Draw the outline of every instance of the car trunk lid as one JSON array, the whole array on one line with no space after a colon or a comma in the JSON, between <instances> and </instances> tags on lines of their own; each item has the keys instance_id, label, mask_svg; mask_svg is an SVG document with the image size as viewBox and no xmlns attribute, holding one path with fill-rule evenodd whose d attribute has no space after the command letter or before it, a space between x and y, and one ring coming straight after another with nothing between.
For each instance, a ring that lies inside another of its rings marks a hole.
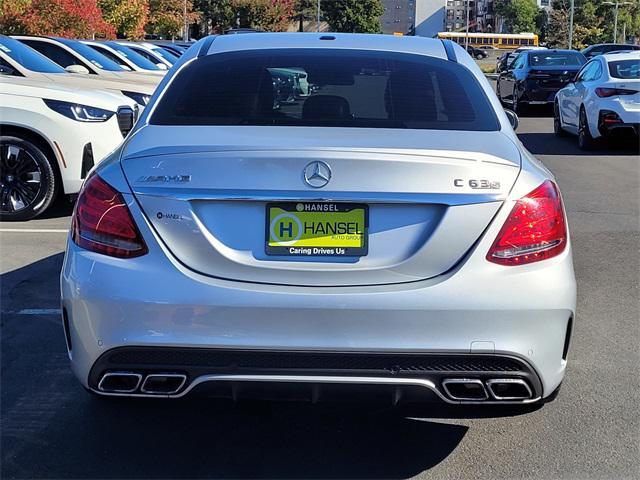
<instances>
[{"instance_id":1,"label":"car trunk lid","mask_svg":"<svg viewBox=\"0 0 640 480\"><path fill-rule=\"evenodd\" d=\"M500 132L463 132L403 130L278 127L181 127L145 126L132 137L124 150L122 166L134 193L147 218L169 250L182 264L204 275L239 281L311 286L366 285L408 282L434 277L452 268L476 242L499 208L519 173L520 154L512 139ZM273 202L290 202L292 207L300 204L335 205L355 204L368 210L367 250L362 256L308 254L268 255L266 245L270 235L266 207ZM305 167L320 161L331 169L330 181L322 188L314 188L303 181Z\"/></svg>"}]
</instances>

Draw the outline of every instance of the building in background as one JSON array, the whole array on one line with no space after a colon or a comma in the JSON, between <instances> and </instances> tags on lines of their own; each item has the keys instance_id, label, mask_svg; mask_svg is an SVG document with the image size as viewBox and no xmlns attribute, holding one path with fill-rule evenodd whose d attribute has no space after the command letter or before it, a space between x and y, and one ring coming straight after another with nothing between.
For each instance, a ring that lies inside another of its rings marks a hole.
<instances>
[{"instance_id":1,"label":"building in background","mask_svg":"<svg viewBox=\"0 0 640 480\"><path fill-rule=\"evenodd\" d=\"M469 6L469 31L491 33L496 32L496 22L494 11L493 0L382 0L386 10L381 19L382 33L393 34L414 34L420 36L433 37L442 31L464 31L466 26L466 14L467 2ZM538 0L539 3L550 3L550 0Z\"/></svg>"}]
</instances>

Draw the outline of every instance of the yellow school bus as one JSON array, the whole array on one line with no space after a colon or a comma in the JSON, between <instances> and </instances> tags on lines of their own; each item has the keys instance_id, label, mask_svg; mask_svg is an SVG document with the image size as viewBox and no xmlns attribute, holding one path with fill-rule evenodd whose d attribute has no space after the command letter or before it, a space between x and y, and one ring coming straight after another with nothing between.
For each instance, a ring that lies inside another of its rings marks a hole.
<instances>
[{"instance_id":1,"label":"yellow school bus","mask_svg":"<svg viewBox=\"0 0 640 480\"><path fill-rule=\"evenodd\" d=\"M481 33L469 32L468 37L469 45L476 47L491 46L501 49L515 49L521 46L538 46L538 35L533 33L508 34L492 33ZM446 39L454 41L464 46L466 36L465 32L439 32L437 36L440 39Z\"/></svg>"}]
</instances>

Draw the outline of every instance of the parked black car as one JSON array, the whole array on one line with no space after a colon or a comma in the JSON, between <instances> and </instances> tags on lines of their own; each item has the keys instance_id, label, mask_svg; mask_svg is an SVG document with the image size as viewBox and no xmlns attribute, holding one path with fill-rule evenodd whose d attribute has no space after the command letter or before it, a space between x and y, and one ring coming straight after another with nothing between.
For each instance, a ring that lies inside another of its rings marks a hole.
<instances>
[{"instance_id":1,"label":"parked black car","mask_svg":"<svg viewBox=\"0 0 640 480\"><path fill-rule=\"evenodd\" d=\"M580 51L588 59L593 57L599 55L616 51L621 51L640 50L640 45L621 44L609 43L604 43L600 44L591 45Z\"/></svg>"},{"instance_id":2,"label":"parked black car","mask_svg":"<svg viewBox=\"0 0 640 480\"><path fill-rule=\"evenodd\" d=\"M552 104L557 92L573 80L577 73L586 62L586 58L579 52L571 50L529 50L521 52L508 70L500 73L497 83L497 94L503 105L509 106L517 113L524 105L539 104Z\"/></svg>"},{"instance_id":3,"label":"parked black car","mask_svg":"<svg viewBox=\"0 0 640 480\"><path fill-rule=\"evenodd\" d=\"M478 59L482 59L488 57L488 53L485 51L475 47L469 45L467 48L467 51L473 58Z\"/></svg>"}]
</instances>

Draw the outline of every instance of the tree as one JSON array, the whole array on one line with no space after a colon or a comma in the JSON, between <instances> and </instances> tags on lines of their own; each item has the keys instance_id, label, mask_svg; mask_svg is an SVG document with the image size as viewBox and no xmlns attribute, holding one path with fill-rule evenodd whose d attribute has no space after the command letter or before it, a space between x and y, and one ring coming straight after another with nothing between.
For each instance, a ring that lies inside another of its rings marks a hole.
<instances>
[{"instance_id":1,"label":"tree","mask_svg":"<svg viewBox=\"0 0 640 480\"><path fill-rule=\"evenodd\" d=\"M105 37L111 38L115 36L114 27L103 20L102 13L95 0L32 0L23 14L21 19L24 33L36 35L54 35L66 37L82 38Z\"/></svg>"},{"instance_id":2,"label":"tree","mask_svg":"<svg viewBox=\"0 0 640 480\"><path fill-rule=\"evenodd\" d=\"M0 3L0 32L7 35L16 34L22 34L27 32L26 27L24 24L24 16L28 9L31 3L31 0L3 0Z\"/></svg>"},{"instance_id":3,"label":"tree","mask_svg":"<svg viewBox=\"0 0 640 480\"><path fill-rule=\"evenodd\" d=\"M98 0L98 5L101 9L105 20L114 27L118 37L138 40L144 38L144 28L147 22L149 10L148 0Z\"/></svg>"},{"instance_id":4,"label":"tree","mask_svg":"<svg viewBox=\"0 0 640 480\"><path fill-rule=\"evenodd\" d=\"M249 27L267 31L285 31L293 14L294 0L232 0L232 5L239 19L241 27Z\"/></svg>"},{"instance_id":5,"label":"tree","mask_svg":"<svg viewBox=\"0 0 640 480\"><path fill-rule=\"evenodd\" d=\"M604 30L603 17L598 14L598 9L593 1L589 0L575 0L574 13L574 30L573 35L572 48L579 49L583 48L590 44L606 41L603 36ZM549 46L557 48L568 48L569 26L569 19L570 15L569 8L570 4L569 0L556 0L553 4L553 8L550 14L547 35L546 39Z\"/></svg>"},{"instance_id":6,"label":"tree","mask_svg":"<svg viewBox=\"0 0 640 480\"><path fill-rule=\"evenodd\" d=\"M304 22L310 20L317 19L317 0L295 0L293 8L293 18L298 21L298 31L304 31Z\"/></svg>"},{"instance_id":7,"label":"tree","mask_svg":"<svg viewBox=\"0 0 640 480\"><path fill-rule=\"evenodd\" d=\"M508 32L512 33L533 32L537 32L537 19L539 12L536 0L496 0L494 3L495 12L499 15L503 17L505 26Z\"/></svg>"},{"instance_id":8,"label":"tree","mask_svg":"<svg viewBox=\"0 0 640 480\"><path fill-rule=\"evenodd\" d=\"M210 33L221 33L235 25L236 15L232 0L194 0L194 8L200 15L202 19L204 28L203 35L207 35Z\"/></svg>"},{"instance_id":9,"label":"tree","mask_svg":"<svg viewBox=\"0 0 640 480\"><path fill-rule=\"evenodd\" d=\"M149 0L149 21L147 25L147 31L161 36L167 38L175 38L181 35L183 31L185 22L184 13L185 0ZM186 0L187 25L194 23L198 20L199 14L193 11L193 0Z\"/></svg>"},{"instance_id":10,"label":"tree","mask_svg":"<svg viewBox=\"0 0 640 480\"><path fill-rule=\"evenodd\" d=\"M324 19L329 25L332 31L341 32L368 33L377 33L381 32L380 18L384 11L384 7L381 0L333 0L322 3L322 15Z\"/></svg>"}]
</instances>

